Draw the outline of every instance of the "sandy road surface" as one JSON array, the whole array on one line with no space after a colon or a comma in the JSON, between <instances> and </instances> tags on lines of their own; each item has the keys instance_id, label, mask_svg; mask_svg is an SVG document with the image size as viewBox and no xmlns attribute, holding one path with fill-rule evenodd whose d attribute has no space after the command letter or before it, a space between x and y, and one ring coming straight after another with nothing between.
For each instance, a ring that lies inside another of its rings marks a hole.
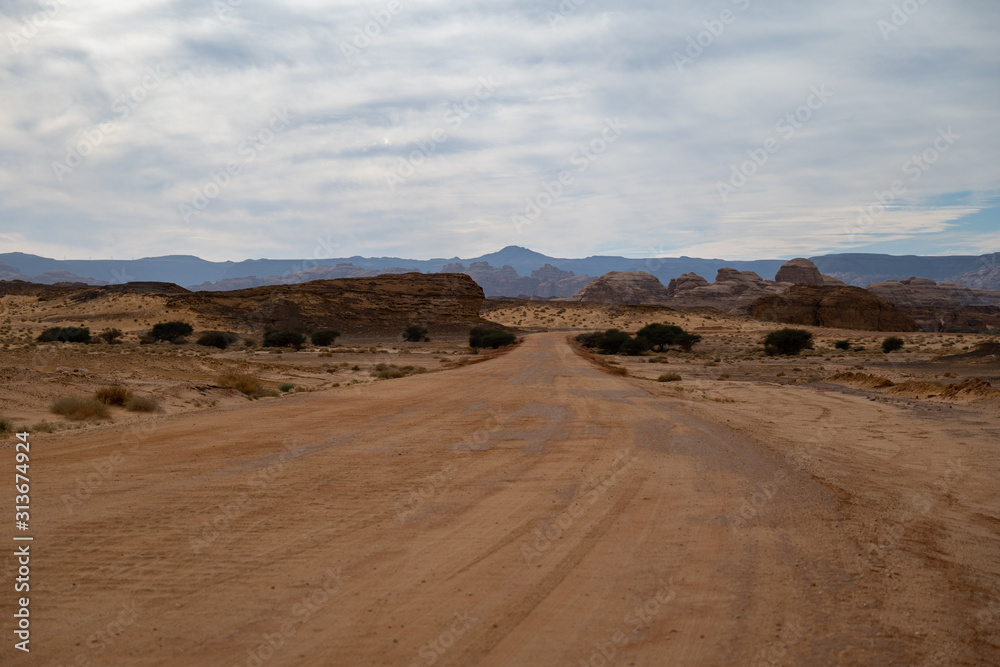
<instances>
[{"instance_id":1,"label":"sandy road surface","mask_svg":"<svg viewBox=\"0 0 1000 667\"><path fill-rule=\"evenodd\" d=\"M871 548L869 523L907 491L906 474L926 489L927 468L880 453L878 439L853 452L843 430L820 427L816 411L844 408L844 397L815 398L797 418L787 405L756 409L758 424L729 405L703 403L696 411L662 384L605 374L569 349L563 334L531 335L518 349L498 359L452 371L259 402L197 414L155 418L142 430L103 426L82 433L39 434L33 438L32 654L11 651L13 595L0 596L5 629L0 663L24 665L453 665L988 664L995 659L997 617L990 596L998 583L995 462L967 468L925 512L900 520L891 540ZM771 447L765 427L787 418L787 438ZM962 445L986 448L982 435L969 432ZM788 442L802 443L803 456L785 457ZM4 558L5 581L13 578L14 561Z\"/></svg>"}]
</instances>

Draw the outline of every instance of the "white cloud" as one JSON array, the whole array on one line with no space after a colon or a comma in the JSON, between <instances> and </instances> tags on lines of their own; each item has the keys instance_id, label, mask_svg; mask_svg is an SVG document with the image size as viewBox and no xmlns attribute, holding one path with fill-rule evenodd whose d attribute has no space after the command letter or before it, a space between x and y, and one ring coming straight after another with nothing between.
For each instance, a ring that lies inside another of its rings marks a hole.
<instances>
[{"instance_id":1,"label":"white cloud","mask_svg":"<svg viewBox=\"0 0 1000 667\"><path fill-rule=\"evenodd\" d=\"M842 230L880 192L905 175L905 161L932 145L939 128L951 127L962 137L895 202L898 211L879 220L877 234L938 251L942 231L954 232L956 251L984 252L995 237L944 225L989 204L997 189L1000 137L995 117L1000 95L994 81L1000 55L994 45L1000 7L969 2L927 3L885 40L876 22L892 12L892 4L842 0L814 5L772 1L701 3L587 2L551 27L545 12L558 12L558 2L407 3L375 29L373 14L391 3L231 3L220 13L212 3L101 3L67 0L34 36L10 42L40 5L10 1L0 24L0 133L0 214L4 222L0 251L119 256L189 253L212 259L311 255L317 238L336 238L344 255L472 256L514 243L565 257L617 252L704 255L736 259L849 250L857 246ZM781 147L724 203L716 185L770 137ZM565 169L573 182L520 233L510 219ZM728 7L736 18L679 72L674 57ZM804 105L817 85L834 93L790 138L778 131L776 122ZM239 169L209 204L186 221L179 211L233 161ZM582 171L574 160L614 117L628 127ZM418 146L435 146L413 173L391 191L386 180ZM497 81L496 90L461 118L454 109L475 92L481 78ZM89 151L60 182L52 167L76 148ZM367 26L375 35L348 60L341 47ZM287 108L291 121L271 138L265 132L274 110ZM428 144L436 129L448 138ZM94 129L113 121L97 140ZM162 74L151 86L148 69Z\"/></svg>"}]
</instances>

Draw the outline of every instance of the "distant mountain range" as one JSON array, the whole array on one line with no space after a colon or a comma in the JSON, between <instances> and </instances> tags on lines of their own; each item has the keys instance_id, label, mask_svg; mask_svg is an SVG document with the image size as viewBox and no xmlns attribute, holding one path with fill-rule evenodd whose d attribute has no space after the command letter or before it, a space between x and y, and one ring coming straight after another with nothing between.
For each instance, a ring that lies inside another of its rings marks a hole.
<instances>
[{"instance_id":1,"label":"distant mountain range","mask_svg":"<svg viewBox=\"0 0 1000 667\"><path fill-rule=\"evenodd\" d=\"M290 284L324 278L359 277L414 271L426 273L451 272L467 273L482 286L488 296L534 296L542 298L572 295L595 278L611 271L646 271L665 284L682 274L695 273L712 281L721 267L753 272L770 281L786 259L767 259L744 261L682 257L637 259L612 256L595 256L579 259L550 257L519 246L508 246L500 251L473 258L444 258L420 260L391 257L368 258L357 256L344 258L284 260L261 259L240 261L212 262L194 256L176 255L128 260L58 260L17 252L0 254L0 280L21 280L46 283L77 281L92 284L110 284L137 281L171 282L194 290L225 290L276 284ZM871 283L917 277L942 282L955 282L982 289L1000 289L1000 253L972 256L904 256L852 253L810 257L822 273L831 275L851 285L866 286Z\"/></svg>"}]
</instances>

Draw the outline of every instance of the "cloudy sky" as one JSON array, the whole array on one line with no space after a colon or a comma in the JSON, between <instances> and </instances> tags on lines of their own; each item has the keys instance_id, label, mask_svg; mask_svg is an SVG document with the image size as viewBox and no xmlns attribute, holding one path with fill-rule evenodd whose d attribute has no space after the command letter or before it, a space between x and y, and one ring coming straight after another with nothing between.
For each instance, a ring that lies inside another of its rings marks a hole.
<instances>
[{"instance_id":1,"label":"cloudy sky","mask_svg":"<svg viewBox=\"0 0 1000 667\"><path fill-rule=\"evenodd\" d=\"M178 0L0 2L0 252L20 251L61 258L116 258L188 253L215 260L352 256L471 257L515 244L563 258L595 255L775 258L853 251L916 254L984 253L1000 250L1000 8L994 0L830 0L812 3L777 0L650 0L330 1Z\"/></svg>"}]
</instances>

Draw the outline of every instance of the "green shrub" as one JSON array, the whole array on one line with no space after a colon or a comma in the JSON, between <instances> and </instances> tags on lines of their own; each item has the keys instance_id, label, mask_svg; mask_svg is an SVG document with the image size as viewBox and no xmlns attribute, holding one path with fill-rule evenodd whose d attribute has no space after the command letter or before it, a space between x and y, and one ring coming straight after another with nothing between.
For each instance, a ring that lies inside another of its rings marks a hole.
<instances>
[{"instance_id":1,"label":"green shrub","mask_svg":"<svg viewBox=\"0 0 1000 667\"><path fill-rule=\"evenodd\" d=\"M588 333L579 334L576 338L577 342L581 344L583 347L592 349L599 347L601 338L604 334L601 332L590 332Z\"/></svg>"},{"instance_id":2,"label":"green shrub","mask_svg":"<svg viewBox=\"0 0 1000 667\"><path fill-rule=\"evenodd\" d=\"M106 405L95 398L61 397L52 402L49 411L75 421L81 421L93 418L109 418L109 413Z\"/></svg>"},{"instance_id":3,"label":"green shrub","mask_svg":"<svg viewBox=\"0 0 1000 667\"><path fill-rule=\"evenodd\" d=\"M599 348L602 353L607 354L618 354L622 349L625 344L632 340L631 336L627 333L616 329L608 329L601 337L599 341Z\"/></svg>"},{"instance_id":4,"label":"green shrub","mask_svg":"<svg viewBox=\"0 0 1000 667\"><path fill-rule=\"evenodd\" d=\"M296 385L292 383L283 383L277 388L281 392L290 392L295 389Z\"/></svg>"},{"instance_id":5,"label":"green shrub","mask_svg":"<svg viewBox=\"0 0 1000 667\"><path fill-rule=\"evenodd\" d=\"M211 331L204 334L196 341L198 345L209 347L215 347L224 350L229 346L235 344L239 340L236 334L228 332Z\"/></svg>"},{"instance_id":6,"label":"green shrub","mask_svg":"<svg viewBox=\"0 0 1000 667\"><path fill-rule=\"evenodd\" d=\"M674 345L676 337L685 333L681 327L674 325L654 323L644 327L637 332L637 336L645 338L653 348L662 350L664 346Z\"/></svg>"},{"instance_id":7,"label":"green shrub","mask_svg":"<svg viewBox=\"0 0 1000 667\"><path fill-rule=\"evenodd\" d=\"M290 330L269 330L264 333L263 342L263 347L292 347L297 350L301 348L306 339L304 334Z\"/></svg>"},{"instance_id":8,"label":"green shrub","mask_svg":"<svg viewBox=\"0 0 1000 667\"><path fill-rule=\"evenodd\" d=\"M622 345L621 352L630 356L637 356L649 350L650 345L648 340L640 336L636 336L635 338L631 338Z\"/></svg>"},{"instance_id":9,"label":"green shrub","mask_svg":"<svg viewBox=\"0 0 1000 667\"><path fill-rule=\"evenodd\" d=\"M160 407L158 401L152 397L132 396L125 403L125 409L131 412L154 412L159 411Z\"/></svg>"},{"instance_id":10,"label":"green shrub","mask_svg":"<svg viewBox=\"0 0 1000 667\"><path fill-rule=\"evenodd\" d=\"M313 345L320 346L327 346L332 345L337 338L341 335L339 331L324 329L313 332L310 338Z\"/></svg>"},{"instance_id":11,"label":"green shrub","mask_svg":"<svg viewBox=\"0 0 1000 667\"><path fill-rule=\"evenodd\" d=\"M148 335L155 341L167 341L173 343L182 340L184 337L193 333L193 328L190 324L180 321L171 321L169 322L159 323L153 326Z\"/></svg>"},{"instance_id":12,"label":"green shrub","mask_svg":"<svg viewBox=\"0 0 1000 667\"><path fill-rule=\"evenodd\" d=\"M36 339L39 342L65 342L90 343L91 336L89 328L83 327L52 327L42 332Z\"/></svg>"},{"instance_id":13,"label":"green shrub","mask_svg":"<svg viewBox=\"0 0 1000 667\"><path fill-rule=\"evenodd\" d=\"M675 373L668 373L660 375L657 379L658 382L670 382L679 381L683 379L679 374Z\"/></svg>"},{"instance_id":14,"label":"green shrub","mask_svg":"<svg viewBox=\"0 0 1000 667\"><path fill-rule=\"evenodd\" d=\"M771 332L764 339L765 352L770 356L777 354L793 356L804 350L813 348L813 334L806 330L790 328L786 328Z\"/></svg>"},{"instance_id":15,"label":"green shrub","mask_svg":"<svg viewBox=\"0 0 1000 667\"><path fill-rule=\"evenodd\" d=\"M675 337L674 344L679 345L684 351L690 352L694 345L698 343L703 338L699 335L685 332Z\"/></svg>"},{"instance_id":16,"label":"green shrub","mask_svg":"<svg viewBox=\"0 0 1000 667\"><path fill-rule=\"evenodd\" d=\"M413 324L404 329L403 336L404 340L411 342L420 342L429 340L428 335L428 328L419 325Z\"/></svg>"},{"instance_id":17,"label":"green shrub","mask_svg":"<svg viewBox=\"0 0 1000 667\"><path fill-rule=\"evenodd\" d=\"M502 347L515 343L517 339L515 335L509 332L497 329L492 329L481 327L476 327L470 330L469 339L469 346L475 349L486 348L496 349Z\"/></svg>"},{"instance_id":18,"label":"green shrub","mask_svg":"<svg viewBox=\"0 0 1000 667\"><path fill-rule=\"evenodd\" d=\"M841 350L849 350L851 347L851 342L848 340L839 340L834 342L834 348Z\"/></svg>"},{"instance_id":19,"label":"green shrub","mask_svg":"<svg viewBox=\"0 0 1000 667\"><path fill-rule=\"evenodd\" d=\"M884 339L881 346L884 353L890 353L902 349L905 343L904 339L893 336Z\"/></svg>"},{"instance_id":20,"label":"green shrub","mask_svg":"<svg viewBox=\"0 0 1000 667\"><path fill-rule=\"evenodd\" d=\"M115 405L124 406L133 395L131 390L119 384L99 388L95 392L94 397L99 401L107 405Z\"/></svg>"},{"instance_id":21,"label":"green shrub","mask_svg":"<svg viewBox=\"0 0 1000 667\"><path fill-rule=\"evenodd\" d=\"M117 340L123 337L122 331L116 328L107 328L97 336L108 344L115 344L121 341Z\"/></svg>"}]
</instances>

